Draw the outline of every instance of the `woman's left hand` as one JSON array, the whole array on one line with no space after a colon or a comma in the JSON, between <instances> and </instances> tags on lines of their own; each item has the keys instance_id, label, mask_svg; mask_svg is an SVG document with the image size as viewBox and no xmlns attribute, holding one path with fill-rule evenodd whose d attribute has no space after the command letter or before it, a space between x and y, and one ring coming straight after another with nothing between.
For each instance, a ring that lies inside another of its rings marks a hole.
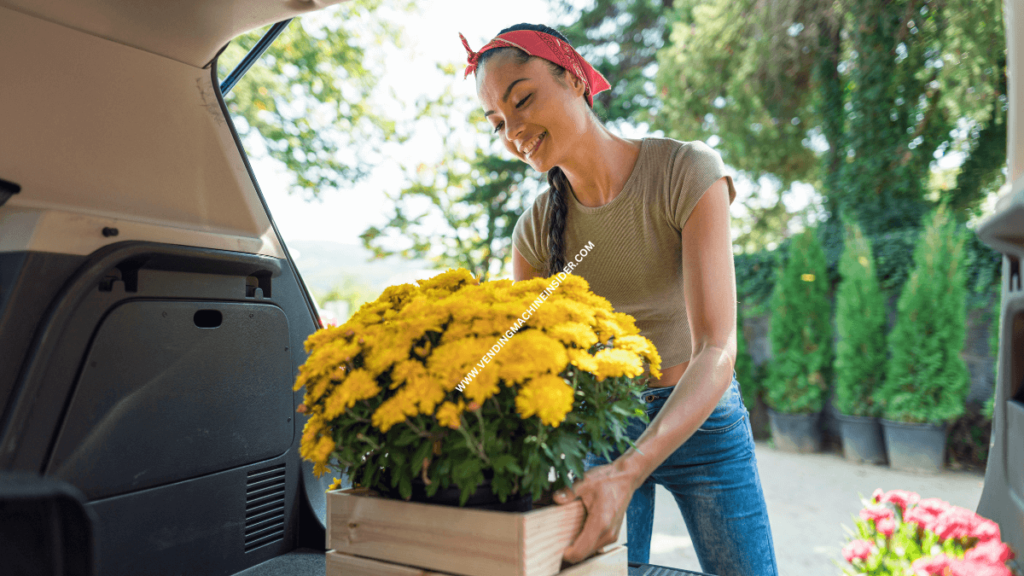
<instances>
[{"instance_id":1,"label":"woman's left hand","mask_svg":"<svg viewBox=\"0 0 1024 576\"><path fill-rule=\"evenodd\" d=\"M581 499L587 513L583 528L571 545L564 550L563 559L568 562L577 563L587 558L597 549L617 541L624 517L634 491L634 475L617 465L618 461L609 464L595 467L587 471L582 479L573 484L570 492L567 488L554 493L554 501L558 504L567 504L576 499Z\"/></svg>"}]
</instances>

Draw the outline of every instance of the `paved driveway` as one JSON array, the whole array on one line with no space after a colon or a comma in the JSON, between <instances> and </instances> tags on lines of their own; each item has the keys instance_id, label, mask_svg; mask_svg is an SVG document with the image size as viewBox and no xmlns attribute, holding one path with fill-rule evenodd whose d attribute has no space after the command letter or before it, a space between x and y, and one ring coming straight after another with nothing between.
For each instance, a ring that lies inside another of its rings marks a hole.
<instances>
[{"instance_id":1,"label":"paved driveway","mask_svg":"<svg viewBox=\"0 0 1024 576\"><path fill-rule=\"evenodd\" d=\"M844 525L852 530L854 526L852 517L860 510L859 494L869 498L875 488L912 490L926 497L936 497L975 511L981 495L984 474L965 472L947 472L937 475L923 475L895 471L883 466L850 464L839 455L826 453L801 455L784 453L758 441L756 452L772 528L773 538L781 576L828 576L842 574L833 561L841 561L840 551L846 536ZM659 485L656 495L656 505L650 563L659 565L699 570L699 564L680 513L671 495Z\"/></svg>"}]
</instances>

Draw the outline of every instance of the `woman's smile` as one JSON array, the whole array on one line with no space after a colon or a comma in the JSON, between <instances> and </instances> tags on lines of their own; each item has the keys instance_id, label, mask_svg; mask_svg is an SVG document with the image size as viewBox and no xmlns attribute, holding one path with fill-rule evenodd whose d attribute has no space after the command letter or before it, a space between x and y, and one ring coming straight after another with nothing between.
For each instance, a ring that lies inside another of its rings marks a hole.
<instances>
[{"instance_id":1,"label":"woman's smile","mask_svg":"<svg viewBox=\"0 0 1024 576\"><path fill-rule=\"evenodd\" d=\"M523 155L527 158L532 158L537 152L547 133L546 130L526 144L522 149Z\"/></svg>"}]
</instances>

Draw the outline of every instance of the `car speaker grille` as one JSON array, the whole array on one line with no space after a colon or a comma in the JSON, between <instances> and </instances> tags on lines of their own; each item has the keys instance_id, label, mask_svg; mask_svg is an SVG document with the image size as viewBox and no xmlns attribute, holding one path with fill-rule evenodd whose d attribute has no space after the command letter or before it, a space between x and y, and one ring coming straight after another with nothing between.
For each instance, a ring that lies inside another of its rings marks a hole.
<instances>
[{"instance_id":1,"label":"car speaker grille","mask_svg":"<svg viewBox=\"0 0 1024 576\"><path fill-rule=\"evenodd\" d=\"M248 473L246 495L245 551L248 552L262 546L284 538L285 512L285 495L286 487L285 464Z\"/></svg>"}]
</instances>

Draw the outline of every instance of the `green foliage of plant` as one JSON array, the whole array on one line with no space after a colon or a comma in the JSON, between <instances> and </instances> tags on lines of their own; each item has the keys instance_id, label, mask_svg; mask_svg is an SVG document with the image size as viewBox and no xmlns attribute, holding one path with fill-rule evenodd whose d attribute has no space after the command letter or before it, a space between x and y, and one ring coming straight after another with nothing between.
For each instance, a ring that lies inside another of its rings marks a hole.
<instances>
[{"instance_id":1,"label":"green foliage of plant","mask_svg":"<svg viewBox=\"0 0 1024 576\"><path fill-rule=\"evenodd\" d=\"M439 68L449 77L449 83L440 96L419 101L417 119L434 123L443 143L440 157L435 163L404 167L407 185L396 194L389 196L395 210L389 221L380 226L371 226L361 234L362 243L378 259L397 254L404 258L430 260L440 268L465 268L481 281L505 274L510 267L512 233L518 218L546 183L528 164L509 156L502 150L496 153L488 147L492 139L479 106L456 96L454 82L461 82L459 67L441 64ZM472 109L468 123L465 118L465 109Z\"/></svg>"},{"instance_id":2,"label":"green foliage of plant","mask_svg":"<svg viewBox=\"0 0 1024 576\"><path fill-rule=\"evenodd\" d=\"M964 403L969 389L970 377L965 363L960 356L966 337L965 281L963 267L964 239L944 203L930 218L914 252L915 268L903 289L897 304L898 318L889 338L890 357L885 370L885 381L874 397L883 406L885 418L904 422L940 424L950 422L964 412Z\"/></svg>"},{"instance_id":3,"label":"green foliage of plant","mask_svg":"<svg viewBox=\"0 0 1024 576\"><path fill-rule=\"evenodd\" d=\"M828 297L829 286L826 274L824 253L818 240L816 229L809 228L795 238L772 295L770 337L773 353L766 385L766 402L776 412L799 414L812 414L821 411L831 377L832 347L831 305Z\"/></svg>"},{"instance_id":4,"label":"green foliage of plant","mask_svg":"<svg viewBox=\"0 0 1024 576\"><path fill-rule=\"evenodd\" d=\"M886 305L877 281L870 243L856 223L847 225L846 247L839 264L842 279L836 294L836 321L839 338L837 345L835 365L836 381L835 406L842 414L867 417L879 417L880 411L871 396L883 382L886 357Z\"/></svg>"},{"instance_id":5,"label":"green foliage of plant","mask_svg":"<svg viewBox=\"0 0 1024 576\"><path fill-rule=\"evenodd\" d=\"M292 189L311 200L317 198L324 190L345 188L367 176L376 160L375 156L382 143L397 136L396 122L382 113L373 98L380 74L369 57L379 47L400 42L401 31L378 15L382 0L350 0L324 13L293 20L224 99L242 138L258 132L265 142L268 155L281 162L295 179ZM218 74L224 78L267 31L263 28L243 35L232 41L218 59Z\"/></svg>"},{"instance_id":6,"label":"green foliage of plant","mask_svg":"<svg viewBox=\"0 0 1024 576\"><path fill-rule=\"evenodd\" d=\"M737 380L740 384L741 395L744 404L750 412L755 409L761 388L759 380L755 379L755 369L752 358L747 349L746 339L744 332L743 311L742 307L737 307L737 356L734 368Z\"/></svg>"},{"instance_id":7,"label":"green foliage of plant","mask_svg":"<svg viewBox=\"0 0 1024 576\"><path fill-rule=\"evenodd\" d=\"M572 382L578 396L573 409L558 427L547 426L537 418L521 419L514 411L516 393L514 387L504 386L479 409L464 413L465 426L453 431L438 427L429 416L417 415L383 433L369 426L370 411L358 405L353 409L353 423L335 429L336 455L339 462L352 466L352 479L361 486L390 485L405 500L411 496L413 478L423 479L427 496L432 497L441 489L460 488L460 505L464 503L482 483L489 480L491 488L502 502L515 495L530 495L535 500L552 491L569 486L584 473L583 461L589 444L591 452L611 458L613 450L623 451L634 444L626 434L626 419L635 416L647 421L640 397L643 387L634 379L624 377L608 378L600 382L590 374L568 369L559 375ZM549 473L554 467L556 482L549 482ZM361 442L346 441L361 434ZM357 423L356 418L366 418L366 423Z\"/></svg>"},{"instance_id":8,"label":"green foliage of plant","mask_svg":"<svg viewBox=\"0 0 1024 576\"><path fill-rule=\"evenodd\" d=\"M993 298L993 302L990 308L990 317L991 319L988 342L990 355L993 360L993 390L992 394L987 401L983 404L982 411L983 416L989 420L993 420L994 414L995 392L998 387L999 377L999 345L1001 316L1001 297Z\"/></svg>"}]
</instances>

